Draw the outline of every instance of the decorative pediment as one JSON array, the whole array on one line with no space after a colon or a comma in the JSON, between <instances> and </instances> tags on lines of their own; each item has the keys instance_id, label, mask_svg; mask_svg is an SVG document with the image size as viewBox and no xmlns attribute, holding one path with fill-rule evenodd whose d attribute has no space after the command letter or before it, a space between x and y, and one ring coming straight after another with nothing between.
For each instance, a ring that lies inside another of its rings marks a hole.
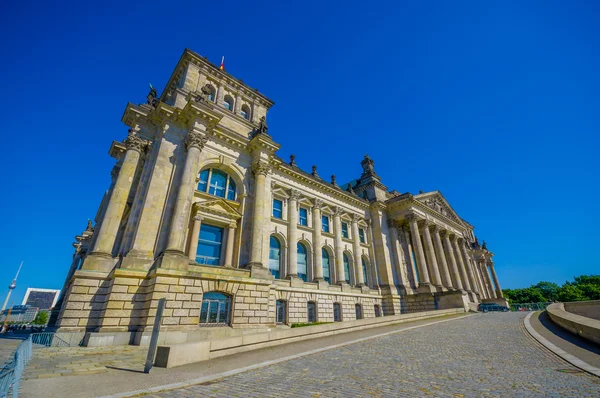
<instances>
[{"instance_id":1,"label":"decorative pediment","mask_svg":"<svg viewBox=\"0 0 600 398\"><path fill-rule=\"evenodd\" d=\"M451 207L439 191L434 191L432 192L415 196L415 199L422 203L431 209L440 214L462 225L462 220L457 214Z\"/></svg>"},{"instance_id":2,"label":"decorative pediment","mask_svg":"<svg viewBox=\"0 0 600 398\"><path fill-rule=\"evenodd\" d=\"M239 211L225 200L220 198L203 202L199 202L195 203L194 207L195 213L201 213L215 215L223 218L237 220L243 216L238 212Z\"/></svg>"}]
</instances>

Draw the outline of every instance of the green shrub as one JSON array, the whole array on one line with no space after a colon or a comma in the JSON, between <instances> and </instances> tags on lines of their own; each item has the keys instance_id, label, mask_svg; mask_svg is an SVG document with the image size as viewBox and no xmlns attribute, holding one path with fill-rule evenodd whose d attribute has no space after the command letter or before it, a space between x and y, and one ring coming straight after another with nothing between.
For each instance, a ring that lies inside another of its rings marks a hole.
<instances>
[{"instance_id":1,"label":"green shrub","mask_svg":"<svg viewBox=\"0 0 600 398\"><path fill-rule=\"evenodd\" d=\"M305 323L295 323L291 324L291 328L295 328L309 326L313 326L318 325L332 323L330 322L309 322Z\"/></svg>"}]
</instances>

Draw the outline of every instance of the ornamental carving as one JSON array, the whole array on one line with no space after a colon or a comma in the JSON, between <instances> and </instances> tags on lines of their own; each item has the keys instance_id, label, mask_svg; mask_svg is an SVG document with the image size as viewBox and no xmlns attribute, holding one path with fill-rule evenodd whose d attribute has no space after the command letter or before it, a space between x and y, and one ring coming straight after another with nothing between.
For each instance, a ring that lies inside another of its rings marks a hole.
<instances>
[{"instance_id":1,"label":"ornamental carving","mask_svg":"<svg viewBox=\"0 0 600 398\"><path fill-rule=\"evenodd\" d=\"M256 177L258 175L262 175L266 176L271 171L271 167L269 164L265 163L257 162L258 163L254 163L252 169Z\"/></svg>"},{"instance_id":2,"label":"ornamental carving","mask_svg":"<svg viewBox=\"0 0 600 398\"><path fill-rule=\"evenodd\" d=\"M289 200L293 201L297 201L301 196L301 192L297 190L293 189L290 192L290 196Z\"/></svg>"},{"instance_id":3,"label":"ornamental carving","mask_svg":"<svg viewBox=\"0 0 600 398\"><path fill-rule=\"evenodd\" d=\"M453 212L444 202L442 198L438 196L433 196L435 197L430 197L423 200L422 199L422 203L433 210L443 215L456 221L460 221Z\"/></svg>"},{"instance_id":4,"label":"ornamental carving","mask_svg":"<svg viewBox=\"0 0 600 398\"><path fill-rule=\"evenodd\" d=\"M343 212L342 208L338 207L335 207L334 210L334 216L338 217L342 215L343 213Z\"/></svg>"},{"instance_id":5,"label":"ornamental carving","mask_svg":"<svg viewBox=\"0 0 600 398\"><path fill-rule=\"evenodd\" d=\"M208 140L208 137L201 133L197 131L196 131L191 130L187 135L185 139L185 145L187 150L188 150L193 147L200 149L198 150L202 150L205 144Z\"/></svg>"},{"instance_id":6,"label":"ornamental carving","mask_svg":"<svg viewBox=\"0 0 600 398\"><path fill-rule=\"evenodd\" d=\"M417 222L419 221L419 217L417 215L413 213L410 213L405 216L405 219L412 223L413 222Z\"/></svg>"},{"instance_id":7,"label":"ornamental carving","mask_svg":"<svg viewBox=\"0 0 600 398\"><path fill-rule=\"evenodd\" d=\"M123 142L128 150L133 150L142 153L149 148L150 142L146 140L141 139L131 128L128 132L128 136Z\"/></svg>"},{"instance_id":8,"label":"ornamental carving","mask_svg":"<svg viewBox=\"0 0 600 398\"><path fill-rule=\"evenodd\" d=\"M352 223L358 223L361 219L362 218L358 215L354 214L352 217Z\"/></svg>"},{"instance_id":9,"label":"ornamental carving","mask_svg":"<svg viewBox=\"0 0 600 398\"><path fill-rule=\"evenodd\" d=\"M315 199L314 205L313 208L316 209L321 209L324 205L323 201L320 199Z\"/></svg>"}]
</instances>

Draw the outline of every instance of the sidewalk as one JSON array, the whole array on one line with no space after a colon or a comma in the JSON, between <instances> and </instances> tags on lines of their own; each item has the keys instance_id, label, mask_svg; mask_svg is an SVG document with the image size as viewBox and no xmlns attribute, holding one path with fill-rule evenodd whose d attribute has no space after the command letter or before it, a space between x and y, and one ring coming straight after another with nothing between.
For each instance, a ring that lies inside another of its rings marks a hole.
<instances>
[{"instance_id":1,"label":"sidewalk","mask_svg":"<svg viewBox=\"0 0 600 398\"><path fill-rule=\"evenodd\" d=\"M600 368L600 346L599 346L565 330L551 321L545 311L534 313L530 319L531 325L534 329L537 332L550 342L566 352L594 367Z\"/></svg>"},{"instance_id":2,"label":"sidewalk","mask_svg":"<svg viewBox=\"0 0 600 398\"><path fill-rule=\"evenodd\" d=\"M96 397L143 389L187 381L203 377L207 377L257 364L332 346L359 339L443 321L464 318L465 314L450 316L445 316L416 321L336 335L242 353L170 369L158 368L153 368L149 376L143 373L143 360L137 365L132 363L128 366L118 367L107 367L106 371L100 373L76 376L64 376L58 377L26 380L21 384L22 397L55 396L68 396L72 398ZM114 356L125 347L112 347ZM68 351L63 351L64 356L69 356ZM106 346L103 354L108 354Z\"/></svg>"}]
</instances>

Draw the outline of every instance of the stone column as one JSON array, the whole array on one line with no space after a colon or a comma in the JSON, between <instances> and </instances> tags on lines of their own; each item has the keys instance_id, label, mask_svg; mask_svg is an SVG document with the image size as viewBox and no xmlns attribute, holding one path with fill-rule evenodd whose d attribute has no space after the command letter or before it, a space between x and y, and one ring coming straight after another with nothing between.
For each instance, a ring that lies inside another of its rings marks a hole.
<instances>
[{"instance_id":1,"label":"stone column","mask_svg":"<svg viewBox=\"0 0 600 398\"><path fill-rule=\"evenodd\" d=\"M362 263L361 249L358 223L360 218L355 214L352 219L352 230L354 258L354 268L356 271L355 273L357 277L357 286L361 286L365 285L364 276L363 274Z\"/></svg>"},{"instance_id":2,"label":"stone column","mask_svg":"<svg viewBox=\"0 0 600 398\"><path fill-rule=\"evenodd\" d=\"M423 233L425 241L425 245L428 251L430 262L431 260L432 281L434 285L438 288L442 288L442 283L441 279L437 260L429 228L431 226L431 222L425 221L423 227Z\"/></svg>"},{"instance_id":3,"label":"stone column","mask_svg":"<svg viewBox=\"0 0 600 398\"><path fill-rule=\"evenodd\" d=\"M465 265L463 261L462 256L460 249L461 244L457 236L454 241L454 251L461 279L463 286L466 291L471 292L471 287L467 276L466 271Z\"/></svg>"},{"instance_id":4,"label":"stone column","mask_svg":"<svg viewBox=\"0 0 600 398\"><path fill-rule=\"evenodd\" d=\"M409 222L411 231L412 242L416 246L416 250L417 264L419 272L419 287L425 287L427 288L431 286L425 258L425 256L419 232L416 215L411 214L406 217Z\"/></svg>"},{"instance_id":5,"label":"stone column","mask_svg":"<svg viewBox=\"0 0 600 398\"><path fill-rule=\"evenodd\" d=\"M320 199L316 199L314 205L312 209L313 221L313 277L315 281L323 280L322 258L321 249L322 251L321 232L321 209L323 205L322 201Z\"/></svg>"},{"instance_id":6,"label":"stone column","mask_svg":"<svg viewBox=\"0 0 600 398\"><path fill-rule=\"evenodd\" d=\"M372 288L380 288L380 280L376 255L375 256L374 245L373 231L370 219L367 219L366 238L367 243L369 248L369 256L370 258L368 266L368 272L372 281Z\"/></svg>"},{"instance_id":7,"label":"stone column","mask_svg":"<svg viewBox=\"0 0 600 398\"><path fill-rule=\"evenodd\" d=\"M475 264L476 270L478 273L480 277L484 298L490 298L489 291L487 286L487 282L484 277L480 261L476 261Z\"/></svg>"},{"instance_id":8,"label":"stone column","mask_svg":"<svg viewBox=\"0 0 600 398\"><path fill-rule=\"evenodd\" d=\"M496 298L496 297L492 283L489 273L489 271L486 263L484 259L481 264L481 267L485 283L488 290L488 294L489 298Z\"/></svg>"},{"instance_id":9,"label":"stone column","mask_svg":"<svg viewBox=\"0 0 600 398\"><path fill-rule=\"evenodd\" d=\"M464 241L463 244L460 245L464 263L467 275L471 288L472 292L478 292L477 284L471 265L469 261L469 257L465 243Z\"/></svg>"},{"instance_id":10,"label":"stone column","mask_svg":"<svg viewBox=\"0 0 600 398\"><path fill-rule=\"evenodd\" d=\"M240 95L236 95L235 100L235 105L234 110L235 108L235 114L240 115L241 112L242 100Z\"/></svg>"},{"instance_id":11,"label":"stone column","mask_svg":"<svg viewBox=\"0 0 600 398\"><path fill-rule=\"evenodd\" d=\"M114 265L112 257L112 252L125 209L132 185L142 152L148 148L149 142L144 140L137 136L133 130L129 130L128 136L124 143L127 149L118 175L110 196L109 202L99 227L95 233L96 235L92 249L85 260L82 269L89 270L110 271Z\"/></svg>"},{"instance_id":12,"label":"stone column","mask_svg":"<svg viewBox=\"0 0 600 398\"><path fill-rule=\"evenodd\" d=\"M199 170L200 155L201 151L208 139L205 135L206 126L197 123L192 130L187 134L185 141L187 152L174 206L169 233L167 241L167 246L163 254L160 266L161 268L176 269L186 269L188 262L184 255L186 232L189 224L194 192L196 188L196 180Z\"/></svg>"},{"instance_id":13,"label":"stone column","mask_svg":"<svg viewBox=\"0 0 600 398\"><path fill-rule=\"evenodd\" d=\"M408 255L410 262L413 278L413 287L416 288L419 286L418 276L415 262L412 252L413 254L413 246L411 242L410 236L410 232L409 230L404 228L403 231L407 245Z\"/></svg>"},{"instance_id":14,"label":"stone column","mask_svg":"<svg viewBox=\"0 0 600 398\"><path fill-rule=\"evenodd\" d=\"M270 171L270 165L262 162L253 163L253 170L255 177L253 217L252 232L251 259L249 266L264 267L262 263L262 248L264 237L265 200L266 180L267 175Z\"/></svg>"},{"instance_id":15,"label":"stone column","mask_svg":"<svg viewBox=\"0 0 600 398\"><path fill-rule=\"evenodd\" d=\"M398 285L405 296L411 286L408 277L407 263L404 249L401 240L403 236L402 226L395 220L388 219L388 229L390 236L390 240L392 251L392 266L396 267L398 278Z\"/></svg>"},{"instance_id":16,"label":"stone column","mask_svg":"<svg viewBox=\"0 0 600 398\"><path fill-rule=\"evenodd\" d=\"M450 263L450 270L454 284L455 289L463 290L462 280L459 273L458 267L454 253L452 242L451 242L449 233L446 230L443 237L445 249Z\"/></svg>"},{"instance_id":17,"label":"stone column","mask_svg":"<svg viewBox=\"0 0 600 398\"><path fill-rule=\"evenodd\" d=\"M502 291L495 269L493 262L489 263L491 273L493 278L494 284L496 288L495 292L496 294L496 298L504 298Z\"/></svg>"},{"instance_id":18,"label":"stone column","mask_svg":"<svg viewBox=\"0 0 600 398\"><path fill-rule=\"evenodd\" d=\"M481 298L487 298L485 295L486 293L484 285L482 281L482 279L480 271L478 267L478 265L474 258L472 252L470 255L471 263L478 285Z\"/></svg>"},{"instance_id":19,"label":"stone column","mask_svg":"<svg viewBox=\"0 0 600 398\"><path fill-rule=\"evenodd\" d=\"M298 200L300 196L300 192L296 190L292 190L288 202L288 273L287 277L289 278L298 276L297 267L297 243L298 239L297 236L298 214Z\"/></svg>"},{"instance_id":20,"label":"stone column","mask_svg":"<svg viewBox=\"0 0 600 398\"><path fill-rule=\"evenodd\" d=\"M235 232L237 225L234 221L227 227L227 243L225 255L225 261L224 265L227 267L233 267L233 258L235 243Z\"/></svg>"},{"instance_id":21,"label":"stone column","mask_svg":"<svg viewBox=\"0 0 600 398\"><path fill-rule=\"evenodd\" d=\"M447 288L453 288L452 280L450 276L449 270L441 239L439 226L435 225L434 228L434 240L435 246L437 250L438 256L438 264L440 265L442 280Z\"/></svg>"},{"instance_id":22,"label":"stone column","mask_svg":"<svg viewBox=\"0 0 600 398\"><path fill-rule=\"evenodd\" d=\"M192 230L190 238L188 254L188 259L195 262L196 258L200 230L203 217L196 215L193 219L193 223Z\"/></svg>"},{"instance_id":23,"label":"stone column","mask_svg":"<svg viewBox=\"0 0 600 398\"><path fill-rule=\"evenodd\" d=\"M335 260L337 279L337 284L346 284L345 277L343 258L343 245L342 240L341 221L341 217L342 211L340 207L336 207L334 211L334 215L333 217L335 233L334 237L335 251Z\"/></svg>"}]
</instances>

